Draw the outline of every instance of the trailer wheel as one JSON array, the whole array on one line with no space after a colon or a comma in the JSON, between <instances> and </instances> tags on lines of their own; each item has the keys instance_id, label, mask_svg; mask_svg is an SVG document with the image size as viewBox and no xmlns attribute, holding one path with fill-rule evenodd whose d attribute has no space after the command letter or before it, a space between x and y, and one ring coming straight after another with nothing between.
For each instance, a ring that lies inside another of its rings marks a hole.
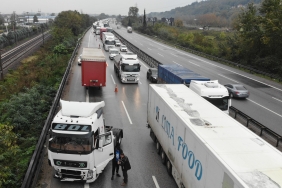
<instances>
[{"instance_id":1,"label":"trailer wheel","mask_svg":"<svg viewBox=\"0 0 282 188\"><path fill-rule=\"evenodd\" d=\"M165 153L161 147L161 161L165 166L166 163L166 159L167 161L166 157L167 158Z\"/></svg>"},{"instance_id":2,"label":"trailer wheel","mask_svg":"<svg viewBox=\"0 0 282 188\"><path fill-rule=\"evenodd\" d=\"M166 163L167 171L170 176L172 176L172 167L171 163L169 159L167 159Z\"/></svg>"},{"instance_id":3,"label":"trailer wheel","mask_svg":"<svg viewBox=\"0 0 282 188\"><path fill-rule=\"evenodd\" d=\"M157 154L160 154L161 149L160 142L159 144L158 140L156 140L156 144Z\"/></svg>"}]
</instances>

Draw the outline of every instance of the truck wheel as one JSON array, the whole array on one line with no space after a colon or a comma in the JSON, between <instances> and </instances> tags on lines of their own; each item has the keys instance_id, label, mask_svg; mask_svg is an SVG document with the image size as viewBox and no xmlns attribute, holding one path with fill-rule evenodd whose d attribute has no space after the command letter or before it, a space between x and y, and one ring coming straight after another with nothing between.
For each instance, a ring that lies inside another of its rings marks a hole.
<instances>
[{"instance_id":1,"label":"truck wheel","mask_svg":"<svg viewBox=\"0 0 282 188\"><path fill-rule=\"evenodd\" d=\"M170 176L172 176L172 167L171 163L169 159L167 159L166 164L167 171Z\"/></svg>"},{"instance_id":2,"label":"truck wheel","mask_svg":"<svg viewBox=\"0 0 282 188\"><path fill-rule=\"evenodd\" d=\"M166 163L166 159L167 161L166 157L167 158L165 153L161 147L161 161L165 166Z\"/></svg>"},{"instance_id":3,"label":"truck wheel","mask_svg":"<svg viewBox=\"0 0 282 188\"><path fill-rule=\"evenodd\" d=\"M160 144L157 139L156 144L157 154L160 154L161 148Z\"/></svg>"}]
</instances>

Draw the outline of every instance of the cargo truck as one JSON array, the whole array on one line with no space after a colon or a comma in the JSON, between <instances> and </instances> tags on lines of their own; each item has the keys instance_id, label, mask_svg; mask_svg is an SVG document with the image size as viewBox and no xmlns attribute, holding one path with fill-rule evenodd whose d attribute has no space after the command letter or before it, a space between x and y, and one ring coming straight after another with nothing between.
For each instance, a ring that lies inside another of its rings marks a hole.
<instances>
[{"instance_id":1,"label":"cargo truck","mask_svg":"<svg viewBox=\"0 0 282 188\"><path fill-rule=\"evenodd\" d=\"M189 87L195 92L219 108L226 113L229 113L229 108L231 105L231 100L229 96L228 91L224 86L219 84L217 80L212 81L208 78L202 76L184 67L177 65L159 65L158 68L158 83L178 84L182 83Z\"/></svg>"},{"instance_id":2,"label":"cargo truck","mask_svg":"<svg viewBox=\"0 0 282 188\"><path fill-rule=\"evenodd\" d=\"M100 31L100 38L102 41L103 32L107 32L107 29L105 28L101 28Z\"/></svg>"},{"instance_id":3,"label":"cargo truck","mask_svg":"<svg viewBox=\"0 0 282 188\"><path fill-rule=\"evenodd\" d=\"M106 63L106 59L101 49L91 48L83 48L82 54L81 57L81 72L82 86L85 86L86 88L91 87L99 87L106 86L106 69L107 65Z\"/></svg>"},{"instance_id":4,"label":"cargo truck","mask_svg":"<svg viewBox=\"0 0 282 188\"><path fill-rule=\"evenodd\" d=\"M122 54L118 54L118 55L114 57L114 69L118 77L122 83L139 83L140 73L141 66L136 54L131 53L133 52L127 52L129 53Z\"/></svg>"},{"instance_id":5,"label":"cargo truck","mask_svg":"<svg viewBox=\"0 0 282 188\"><path fill-rule=\"evenodd\" d=\"M114 146L118 143L120 146L123 136L123 130L109 126L104 125L103 108L105 105L104 101L91 103L85 102L77 102L60 100L61 109L53 119L49 133L50 137L48 147L48 164L53 167L55 171L54 177L59 179L62 181L77 181L87 183L94 182L102 172L108 163L108 162L112 160L114 156Z\"/></svg>"},{"instance_id":6,"label":"cargo truck","mask_svg":"<svg viewBox=\"0 0 282 188\"><path fill-rule=\"evenodd\" d=\"M197 94L183 84L150 84L149 88L147 110L147 120L150 131L150 135L156 145L156 152L161 155L161 162L165 164L168 172L175 180L178 186L182 188L267 188L282 188L282 153L228 115L220 110Z\"/></svg>"},{"instance_id":7,"label":"cargo truck","mask_svg":"<svg viewBox=\"0 0 282 188\"><path fill-rule=\"evenodd\" d=\"M208 81L210 80L210 79L200 75L182 66L176 65L163 65L159 64L158 67L158 83L177 84L184 84L188 86L190 85L191 80Z\"/></svg>"},{"instance_id":8,"label":"cargo truck","mask_svg":"<svg viewBox=\"0 0 282 188\"><path fill-rule=\"evenodd\" d=\"M103 32L102 35L102 40L103 46L105 51L109 51L109 48L112 48L110 47L114 48L115 46L115 37L112 33L108 32Z\"/></svg>"},{"instance_id":9,"label":"cargo truck","mask_svg":"<svg viewBox=\"0 0 282 188\"><path fill-rule=\"evenodd\" d=\"M189 88L217 107L223 111L228 114L229 112L229 108L231 105L231 101L227 88L220 84L219 84L218 80L206 81L201 81L191 80Z\"/></svg>"}]
</instances>

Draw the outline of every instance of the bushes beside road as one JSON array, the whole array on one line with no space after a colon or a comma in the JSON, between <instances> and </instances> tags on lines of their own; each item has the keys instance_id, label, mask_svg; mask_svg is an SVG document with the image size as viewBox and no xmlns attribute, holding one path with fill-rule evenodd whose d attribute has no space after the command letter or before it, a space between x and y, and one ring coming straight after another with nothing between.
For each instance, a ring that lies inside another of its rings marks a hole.
<instances>
[{"instance_id":1,"label":"bushes beside road","mask_svg":"<svg viewBox=\"0 0 282 188\"><path fill-rule=\"evenodd\" d=\"M49 41L35 53L31 56L22 61L17 70L12 70L6 75L4 80L0 81L0 170L0 187L20 187L31 157L34 150L55 95L77 40L81 32L85 30L91 24L87 15L82 15L75 11L67 11L75 14L75 18L80 18L82 28L76 33L70 32L67 38L63 33L57 33L57 37L61 40L54 39ZM60 24L58 25L54 22L53 31L58 30L57 26L63 28ZM67 30L68 28L63 29Z\"/></svg>"}]
</instances>

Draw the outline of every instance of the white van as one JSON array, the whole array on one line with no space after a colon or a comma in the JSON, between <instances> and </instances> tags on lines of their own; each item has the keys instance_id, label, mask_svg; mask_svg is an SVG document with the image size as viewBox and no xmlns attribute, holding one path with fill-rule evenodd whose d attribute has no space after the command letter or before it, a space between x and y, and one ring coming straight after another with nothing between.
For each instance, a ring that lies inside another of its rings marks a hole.
<instances>
[{"instance_id":1,"label":"white van","mask_svg":"<svg viewBox=\"0 0 282 188\"><path fill-rule=\"evenodd\" d=\"M118 49L114 48L110 48L109 51L109 57L112 61L113 60L115 56L119 54L119 53Z\"/></svg>"}]
</instances>

